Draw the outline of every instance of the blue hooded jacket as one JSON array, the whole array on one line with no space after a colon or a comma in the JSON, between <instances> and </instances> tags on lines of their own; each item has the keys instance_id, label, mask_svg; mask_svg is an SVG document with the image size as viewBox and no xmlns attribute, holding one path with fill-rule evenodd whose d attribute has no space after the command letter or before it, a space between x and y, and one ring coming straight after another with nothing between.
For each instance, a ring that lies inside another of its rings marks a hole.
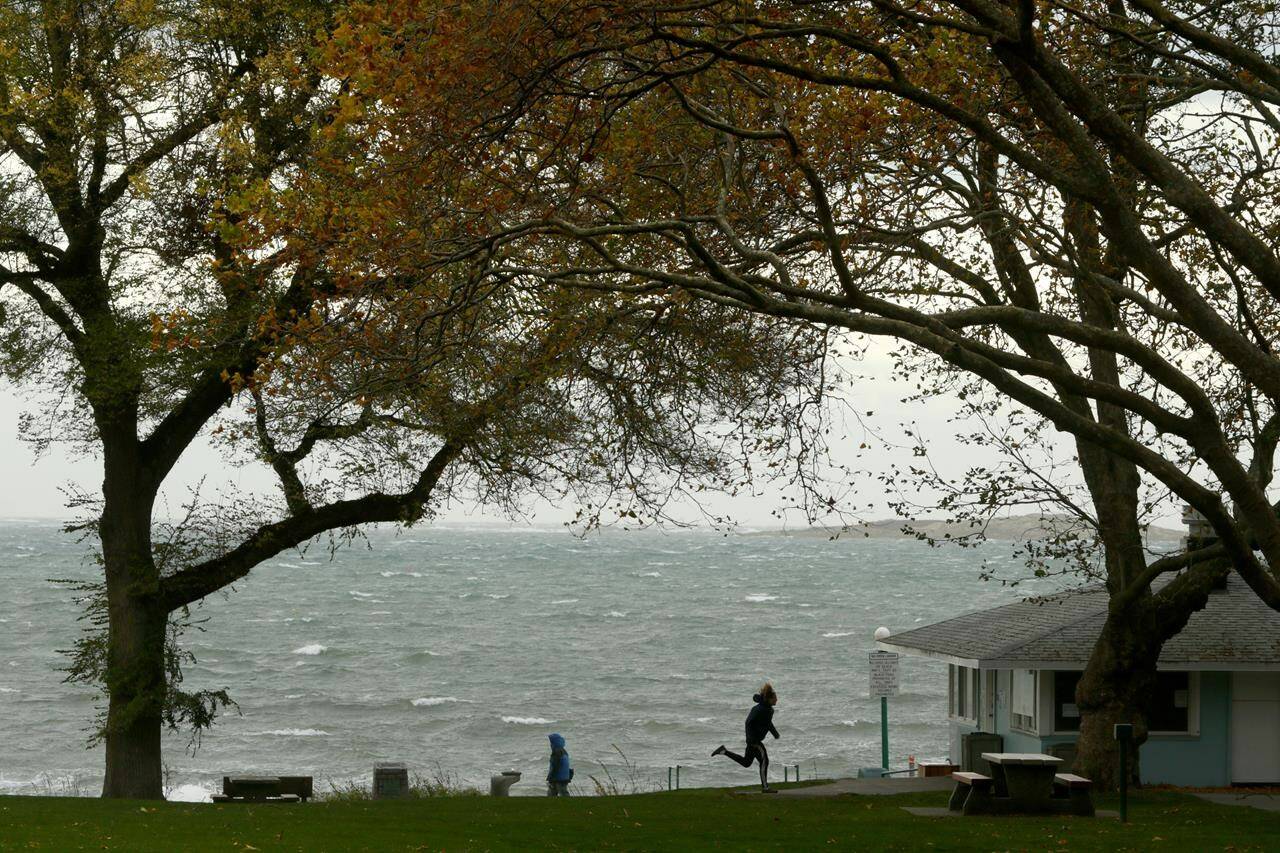
<instances>
[{"instance_id":1,"label":"blue hooded jacket","mask_svg":"<svg viewBox=\"0 0 1280 853\"><path fill-rule=\"evenodd\" d=\"M550 758L547 781L564 782L571 781L573 774L571 767L569 754L565 747L565 738L557 733L549 734L549 739L552 750Z\"/></svg>"}]
</instances>

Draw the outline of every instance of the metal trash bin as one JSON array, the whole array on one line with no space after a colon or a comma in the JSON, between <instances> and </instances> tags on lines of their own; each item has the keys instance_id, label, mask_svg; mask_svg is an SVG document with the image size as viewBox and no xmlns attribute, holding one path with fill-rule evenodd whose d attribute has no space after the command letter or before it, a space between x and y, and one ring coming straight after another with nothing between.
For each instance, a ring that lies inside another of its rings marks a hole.
<instances>
[{"instance_id":1,"label":"metal trash bin","mask_svg":"<svg viewBox=\"0 0 1280 853\"><path fill-rule=\"evenodd\" d=\"M857 778L862 779L871 778L878 779L882 778L889 772L886 768L878 767L867 767L859 768Z\"/></svg>"},{"instance_id":2,"label":"metal trash bin","mask_svg":"<svg viewBox=\"0 0 1280 853\"><path fill-rule=\"evenodd\" d=\"M407 766L403 763L375 763L373 778L373 799L377 800L388 799L409 798L409 784Z\"/></svg>"},{"instance_id":3,"label":"metal trash bin","mask_svg":"<svg viewBox=\"0 0 1280 853\"><path fill-rule=\"evenodd\" d=\"M505 771L491 775L490 786L490 795L497 797L508 797L510 787L520 780L522 775L519 771Z\"/></svg>"},{"instance_id":4,"label":"metal trash bin","mask_svg":"<svg viewBox=\"0 0 1280 853\"><path fill-rule=\"evenodd\" d=\"M981 758L982 752L1003 752L1003 737L997 734L978 731L964 734L961 738L961 767L962 771L978 772L988 776L993 775L989 762Z\"/></svg>"}]
</instances>

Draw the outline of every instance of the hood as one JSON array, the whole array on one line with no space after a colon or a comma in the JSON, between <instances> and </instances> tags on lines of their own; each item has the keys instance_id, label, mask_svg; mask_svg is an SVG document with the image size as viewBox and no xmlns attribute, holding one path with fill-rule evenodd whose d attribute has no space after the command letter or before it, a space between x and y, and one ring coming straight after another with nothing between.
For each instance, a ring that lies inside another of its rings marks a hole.
<instances>
[{"instance_id":1,"label":"hood","mask_svg":"<svg viewBox=\"0 0 1280 853\"><path fill-rule=\"evenodd\" d=\"M762 694L757 693L753 695L753 701L759 704L763 704L765 700Z\"/></svg>"},{"instance_id":2,"label":"hood","mask_svg":"<svg viewBox=\"0 0 1280 853\"><path fill-rule=\"evenodd\" d=\"M557 733L549 734L549 740L553 749L563 749L565 746L565 740L563 736Z\"/></svg>"}]
</instances>

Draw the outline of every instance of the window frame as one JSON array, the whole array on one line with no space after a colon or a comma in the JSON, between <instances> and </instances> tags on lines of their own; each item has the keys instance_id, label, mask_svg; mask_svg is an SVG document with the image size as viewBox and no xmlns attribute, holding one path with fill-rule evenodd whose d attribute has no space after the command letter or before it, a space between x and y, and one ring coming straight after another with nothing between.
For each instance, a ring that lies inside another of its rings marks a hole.
<instances>
[{"instance_id":1,"label":"window frame","mask_svg":"<svg viewBox=\"0 0 1280 853\"><path fill-rule=\"evenodd\" d=\"M1057 693L1057 681L1059 672L1077 672L1082 677L1084 671L1072 670L1054 670L1050 690L1052 694L1051 699L1051 706L1053 715L1051 725L1053 735L1079 735L1079 725L1074 729L1058 729L1058 721L1060 702ZM1074 705L1074 695L1071 701ZM1080 720L1079 715L1075 719Z\"/></svg>"},{"instance_id":2,"label":"window frame","mask_svg":"<svg viewBox=\"0 0 1280 853\"><path fill-rule=\"evenodd\" d=\"M1169 673L1186 673L1188 681L1187 729L1182 731L1174 730L1159 730L1149 729L1148 737L1198 737L1200 733L1200 675L1199 671L1181 670L1170 670Z\"/></svg>"},{"instance_id":3,"label":"window frame","mask_svg":"<svg viewBox=\"0 0 1280 853\"><path fill-rule=\"evenodd\" d=\"M1017 732L1036 736L1040 735L1039 726L1041 718L1040 695L1041 679L1039 670L1020 668L1011 670L1009 712L1010 729ZM1032 708L1033 714L1029 716L1015 712L1015 699L1017 691L1018 672L1029 673L1032 680Z\"/></svg>"},{"instance_id":4,"label":"window frame","mask_svg":"<svg viewBox=\"0 0 1280 853\"><path fill-rule=\"evenodd\" d=\"M976 668L952 664L948 664L947 712L949 721L969 725L978 726L978 696L979 672ZM958 702L963 696L963 708Z\"/></svg>"}]
</instances>

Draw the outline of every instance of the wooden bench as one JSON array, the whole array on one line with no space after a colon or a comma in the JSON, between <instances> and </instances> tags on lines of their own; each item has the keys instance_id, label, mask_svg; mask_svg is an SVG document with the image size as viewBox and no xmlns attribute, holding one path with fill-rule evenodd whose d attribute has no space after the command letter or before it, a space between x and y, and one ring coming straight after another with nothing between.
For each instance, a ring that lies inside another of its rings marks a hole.
<instances>
[{"instance_id":1,"label":"wooden bench","mask_svg":"<svg viewBox=\"0 0 1280 853\"><path fill-rule=\"evenodd\" d=\"M1093 817L1095 812L1091 795L1092 781L1086 778L1073 774L1063 773L1054 775L1054 797L1070 799L1071 813L1080 816Z\"/></svg>"},{"instance_id":2,"label":"wooden bench","mask_svg":"<svg viewBox=\"0 0 1280 853\"><path fill-rule=\"evenodd\" d=\"M241 777L224 776L222 794L213 796L214 803L232 803L236 802L257 803L291 803L304 802L313 797L313 776Z\"/></svg>"},{"instance_id":3,"label":"wooden bench","mask_svg":"<svg viewBox=\"0 0 1280 853\"><path fill-rule=\"evenodd\" d=\"M952 772L951 777L956 783L949 804L949 810L961 812L966 815L984 813L990 810L993 779L979 772Z\"/></svg>"}]
</instances>

